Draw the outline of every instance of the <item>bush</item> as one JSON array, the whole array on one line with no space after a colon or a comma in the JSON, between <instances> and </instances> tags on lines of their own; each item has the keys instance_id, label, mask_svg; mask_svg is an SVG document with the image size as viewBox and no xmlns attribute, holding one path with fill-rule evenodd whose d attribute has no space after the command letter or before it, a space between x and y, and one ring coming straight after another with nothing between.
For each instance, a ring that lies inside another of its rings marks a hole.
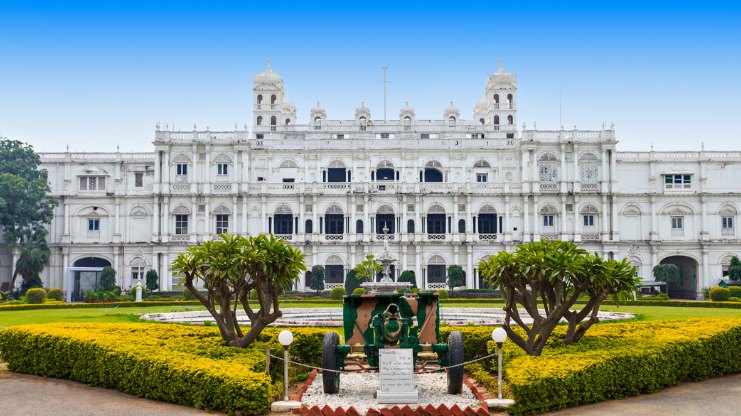
<instances>
[{"instance_id":1,"label":"bush","mask_svg":"<svg viewBox=\"0 0 741 416\"><path fill-rule=\"evenodd\" d=\"M95 386L117 389L130 394L199 408L221 410L231 413L238 411L245 415L267 414L270 408L270 398L282 393L282 365L271 365L271 374L277 377L273 380L264 372L265 366L264 350L267 345L276 351L282 349L277 341L278 329L268 328L262 333L254 348L225 347L216 328L174 325L142 324L64 323L15 327L1 331L0 340L0 355L11 371L72 380ZM311 365L320 365L323 331L315 329L293 329L294 341L289 349L290 354Z\"/></svg>"},{"instance_id":2,"label":"bush","mask_svg":"<svg viewBox=\"0 0 741 416\"><path fill-rule=\"evenodd\" d=\"M105 291L112 291L116 285L116 270L109 266L105 266L101 272L99 284L97 289Z\"/></svg>"},{"instance_id":3,"label":"bush","mask_svg":"<svg viewBox=\"0 0 741 416\"><path fill-rule=\"evenodd\" d=\"M443 299L448 299L448 291L445 289L439 289L437 292L439 299L445 300Z\"/></svg>"},{"instance_id":4,"label":"bush","mask_svg":"<svg viewBox=\"0 0 741 416\"><path fill-rule=\"evenodd\" d=\"M729 297L727 301L732 302L741 302L741 297Z\"/></svg>"},{"instance_id":5,"label":"bush","mask_svg":"<svg viewBox=\"0 0 741 416\"><path fill-rule=\"evenodd\" d=\"M145 284L147 288L149 291L153 291L159 289L159 277L156 270L151 269L146 273L145 280Z\"/></svg>"},{"instance_id":6,"label":"bush","mask_svg":"<svg viewBox=\"0 0 741 416\"><path fill-rule=\"evenodd\" d=\"M53 288L48 291L47 297L49 300L64 301L65 299L65 294L63 290L59 288Z\"/></svg>"},{"instance_id":7,"label":"bush","mask_svg":"<svg viewBox=\"0 0 741 416\"><path fill-rule=\"evenodd\" d=\"M337 300L341 300L345 294L345 288L340 286L333 288L330 292L330 299Z\"/></svg>"},{"instance_id":8,"label":"bush","mask_svg":"<svg viewBox=\"0 0 741 416\"><path fill-rule=\"evenodd\" d=\"M410 270L406 270L401 273L401 274L398 279L399 282L407 282L412 284L412 288L417 288L416 276L415 275L414 271Z\"/></svg>"},{"instance_id":9,"label":"bush","mask_svg":"<svg viewBox=\"0 0 741 416\"><path fill-rule=\"evenodd\" d=\"M730 296L730 292L728 288L718 287L717 286L711 288L709 294L710 292L710 299L713 301L727 301Z\"/></svg>"},{"instance_id":10,"label":"bush","mask_svg":"<svg viewBox=\"0 0 741 416\"><path fill-rule=\"evenodd\" d=\"M29 304L40 304L45 301L47 297L47 293L45 289L41 288L30 288L26 293L26 299Z\"/></svg>"},{"instance_id":11,"label":"bush","mask_svg":"<svg viewBox=\"0 0 741 416\"><path fill-rule=\"evenodd\" d=\"M578 344L566 346L558 345L557 340L565 335L565 326L559 326L540 357L527 356L520 352L517 357L513 343L505 343L505 351L510 353L504 374L516 404L507 410L516 415L537 413L570 406L655 392L665 387L673 386L685 381L697 381L712 377L741 371L741 361L735 356L741 345L741 318L715 318L682 320L603 324L593 326ZM487 346L492 354L497 348L492 340Z\"/></svg>"},{"instance_id":12,"label":"bush","mask_svg":"<svg viewBox=\"0 0 741 416\"><path fill-rule=\"evenodd\" d=\"M354 289L352 293L354 295L362 295L366 293L366 289L362 287L357 287L359 288Z\"/></svg>"},{"instance_id":13,"label":"bush","mask_svg":"<svg viewBox=\"0 0 741 416\"><path fill-rule=\"evenodd\" d=\"M187 289L183 289L182 294L183 299L188 300L195 300L196 298L194 294L189 290Z\"/></svg>"},{"instance_id":14,"label":"bush","mask_svg":"<svg viewBox=\"0 0 741 416\"><path fill-rule=\"evenodd\" d=\"M737 286L729 286L728 288L730 297L741 297L741 287Z\"/></svg>"}]
</instances>

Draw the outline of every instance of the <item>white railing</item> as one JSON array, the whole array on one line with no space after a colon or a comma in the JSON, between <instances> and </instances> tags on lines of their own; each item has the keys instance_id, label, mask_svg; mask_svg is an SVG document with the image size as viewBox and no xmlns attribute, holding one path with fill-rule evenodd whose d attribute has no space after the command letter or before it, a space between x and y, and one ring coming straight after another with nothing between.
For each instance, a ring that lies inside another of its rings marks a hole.
<instances>
[{"instance_id":1,"label":"white railing","mask_svg":"<svg viewBox=\"0 0 741 416\"><path fill-rule=\"evenodd\" d=\"M212 189L215 192L227 192L231 191L233 185L229 184L217 183L218 184L213 184Z\"/></svg>"},{"instance_id":2,"label":"white railing","mask_svg":"<svg viewBox=\"0 0 741 416\"><path fill-rule=\"evenodd\" d=\"M595 192L599 191L599 183L582 183L580 187L582 193L583 192Z\"/></svg>"},{"instance_id":3,"label":"white railing","mask_svg":"<svg viewBox=\"0 0 741 416\"><path fill-rule=\"evenodd\" d=\"M544 238L551 241L558 240L559 238L559 234L557 233L542 233L540 238Z\"/></svg>"},{"instance_id":4,"label":"white railing","mask_svg":"<svg viewBox=\"0 0 741 416\"><path fill-rule=\"evenodd\" d=\"M582 241L598 241L600 240L600 236L599 233L584 233L586 234L582 234L581 237Z\"/></svg>"},{"instance_id":5,"label":"white railing","mask_svg":"<svg viewBox=\"0 0 741 416\"><path fill-rule=\"evenodd\" d=\"M394 240L395 238L395 234L376 234L376 240Z\"/></svg>"},{"instance_id":6,"label":"white railing","mask_svg":"<svg viewBox=\"0 0 741 416\"><path fill-rule=\"evenodd\" d=\"M478 234L478 237L480 241L492 241L497 239L497 234Z\"/></svg>"},{"instance_id":7,"label":"white railing","mask_svg":"<svg viewBox=\"0 0 741 416\"><path fill-rule=\"evenodd\" d=\"M291 241L293 239L293 235L291 234L276 234L274 235L276 239Z\"/></svg>"},{"instance_id":8,"label":"white railing","mask_svg":"<svg viewBox=\"0 0 741 416\"><path fill-rule=\"evenodd\" d=\"M428 233L427 236L427 240L430 241L437 241L446 240L446 234L436 234Z\"/></svg>"},{"instance_id":9,"label":"white railing","mask_svg":"<svg viewBox=\"0 0 741 416\"><path fill-rule=\"evenodd\" d=\"M175 184L171 184L170 189L172 193L189 193L191 189L191 184L187 183L183 184L181 183L177 183Z\"/></svg>"},{"instance_id":10,"label":"white railing","mask_svg":"<svg viewBox=\"0 0 741 416\"><path fill-rule=\"evenodd\" d=\"M539 183L539 188L541 192L547 192L549 193L558 192L559 183Z\"/></svg>"},{"instance_id":11,"label":"white railing","mask_svg":"<svg viewBox=\"0 0 741 416\"><path fill-rule=\"evenodd\" d=\"M447 284L443 282L444 283L429 283L428 281L427 285L427 289L445 289L447 288Z\"/></svg>"},{"instance_id":12,"label":"white railing","mask_svg":"<svg viewBox=\"0 0 741 416\"><path fill-rule=\"evenodd\" d=\"M190 241L190 235L188 234L178 234L174 235L171 235L171 241L174 243L186 243Z\"/></svg>"},{"instance_id":13,"label":"white railing","mask_svg":"<svg viewBox=\"0 0 741 416\"><path fill-rule=\"evenodd\" d=\"M325 241L339 241L344 239L344 235L342 234L325 234Z\"/></svg>"}]
</instances>

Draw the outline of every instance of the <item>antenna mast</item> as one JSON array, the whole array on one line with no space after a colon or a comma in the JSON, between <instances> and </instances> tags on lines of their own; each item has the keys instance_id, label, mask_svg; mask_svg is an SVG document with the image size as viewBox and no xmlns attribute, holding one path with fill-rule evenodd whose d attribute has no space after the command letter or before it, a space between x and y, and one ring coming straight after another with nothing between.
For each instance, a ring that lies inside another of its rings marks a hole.
<instances>
[{"instance_id":1,"label":"antenna mast","mask_svg":"<svg viewBox=\"0 0 741 416\"><path fill-rule=\"evenodd\" d=\"M382 66L381 68L383 71L384 76L383 80L384 88L384 122L388 121L387 120L387 76L388 66Z\"/></svg>"}]
</instances>

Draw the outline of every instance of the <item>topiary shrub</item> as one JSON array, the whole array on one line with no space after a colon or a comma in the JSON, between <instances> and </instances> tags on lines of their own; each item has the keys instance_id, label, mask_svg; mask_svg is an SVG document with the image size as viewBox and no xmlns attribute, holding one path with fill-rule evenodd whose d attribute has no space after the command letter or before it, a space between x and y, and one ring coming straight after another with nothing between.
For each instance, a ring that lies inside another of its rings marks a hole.
<instances>
[{"instance_id":1,"label":"topiary shrub","mask_svg":"<svg viewBox=\"0 0 741 416\"><path fill-rule=\"evenodd\" d=\"M357 287L359 288L354 289L352 293L354 295L362 295L366 293L366 289L362 287Z\"/></svg>"},{"instance_id":2,"label":"topiary shrub","mask_svg":"<svg viewBox=\"0 0 741 416\"><path fill-rule=\"evenodd\" d=\"M45 301L47 297L47 293L45 289L41 288L32 288L27 291L26 294L27 303L32 304L40 304Z\"/></svg>"},{"instance_id":3,"label":"topiary shrub","mask_svg":"<svg viewBox=\"0 0 741 416\"><path fill-rule=\"evenodd\" d=\"M50 300L60 301L64 301L65 299L65 295L64 291L60 288L51 288L47 294L47 298Z\"/></svg>"},{"instance_id":4,"label":"topiary shrub","mask_svg":"<svg viewBox=\"0 0 741 416\"><path fill-rule=\"evenodd\" d=\"M709 293L711 301L727 301L730 296L730 292L729 289L716 286L711 288Z\"/></svg>"},{"instance_id":5,"label":"topiary shrub","mask_svg":"<svg viewBox=\"0 0 741 416\"><path fill-rule=\"evenodd\" d=\"M417 284L415 275L414 271L410 270L406 270L401 273L401 274L398 279L399 282L407 282L412 284L412 288L417 288Z\"/></svg>"},{"instance_id":6,"label":"topiary shrub","mask_svg":"<svg viewBox=\"0 0 741 416\"><path fill-rule=\"evenodd\" d=\"M741 298L741 287L737 286L730 286L728 287L729 293L729 297L734 297Z\"/></svg>"},{"instance_id":7,"label":"topiary shrub","mask_svg":"<svg viewBox=\"0 0 741 416\"><path fill-rule=\"evenodd\" d=\"M439 299L448 299L448 291L445 289L439 289L437 292Z\"/></svg>"},{"instance_id":8,"label":"topiary shrub","mask_svg":"<svg viewBox=\"0 0 741 416\"><path fill-rule=\"evenodd\" d=\"M345 294L345 288L341 286L340 286L333 288L330 292L330 299L337 300L341 300Z\"/></svg>"},{"instance_id":9,"label":"topiary shrub","mask_svg":"<svg viewBox=\"0 0 741 416\"><path fill-rule=\"evenodd\" d=\"M98 288L105 291L109 291L113 290L116 285L116 270L109 266L105 266L101 272L100 277Z\"/></svg>"}]
</instances>

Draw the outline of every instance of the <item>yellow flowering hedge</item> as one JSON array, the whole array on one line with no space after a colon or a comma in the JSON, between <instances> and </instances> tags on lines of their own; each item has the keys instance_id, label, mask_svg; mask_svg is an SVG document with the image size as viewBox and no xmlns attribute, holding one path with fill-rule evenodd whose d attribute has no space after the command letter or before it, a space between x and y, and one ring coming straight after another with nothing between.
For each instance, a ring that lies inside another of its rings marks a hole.
<instances>
[{"instance_id":1,"label":"yellow flowering hedge","mask_svg":"<svg viewBox=\"0 0 741 416\"><path fill-rule=\"evenodd\" d=\"M513 350L514 345L507 345L508 357L504 375L516 403L510 410L514 414L530 414L570 406L655 392L663 388L676 385L684 381L697 381L707 378L741 371L741 360L737 360L737 353L741 348L741 319L718 318L605 324L593 326L578 343L567 346L560 344L566 328L559 327L540 357L528 356ZM488 343L489 353L497 350L492 340Z\"/></svg>"},{"instance_id":2,"label":"yellow flowering hedge","mask_svg":"<svg viewBox=\"0 0 741 416\"><path fill-rule=\"evenodd\" d=\"M276 383L265 372L264 348L268 345L276 352L282 349L277 342L278 329L268 328L261 335L259 341L246 349L224 346L216 328L177 325L151 324L61 323L53 324L17 326L0 331L0 356L12 371L73 380L96 386L111 388L142 397L202 408L233 412L238 410L247 415L265 414L269 411L271 398L283 390L278 374L282 369L282 363L275 362L270 371L276 375ZM316 329L293 329L295 341L288 352L300 361L315 365L320 363L323 331Z\"/></svg>"}]
</instances>

